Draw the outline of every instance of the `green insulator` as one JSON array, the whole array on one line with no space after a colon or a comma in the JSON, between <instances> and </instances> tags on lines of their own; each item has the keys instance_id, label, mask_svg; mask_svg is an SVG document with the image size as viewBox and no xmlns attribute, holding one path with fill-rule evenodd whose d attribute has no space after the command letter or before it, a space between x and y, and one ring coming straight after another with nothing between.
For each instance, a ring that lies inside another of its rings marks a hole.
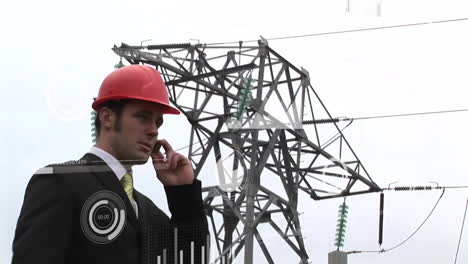
<instances>
[{"instance_id":1,"label":"green insulator","mask_svg":"<svg viewBox=\"0 0 468 264\"><path fill-rule=\"evenodd\" d=\"M335 246L337 246L339 251L339 247L343 247L344 243L344 239L346 230L346 226L347 220L346 220L348 212L348 207L344 201L342 205L339 206L338 219L336 227L336 241Z\"/></svg>"},{"instance_id":2,"label":"green insulator","mask_svg":"<svg viewBox=\"0 0 468 264\"><path fill-rule=\"evenodd\" d=\"M241 84L242 88L239 93L240 93L239 97L238 112L236 113L236 117L239 121L241 118L245 110L249 105L251 101L251 91L249 90L252 86L251 84L253 81L250 75L247 79L243 77Z\"/></svg>"},{"instance_id":3,"label":"green insulator","mask_svg":"<svg viewBox=\"0 0 468 264\"><path fill-rule=\"evenodd\" d=\"M126 66L122 63L122 59L121 57L119 62L120 63L118 63L114 65L114 69L118 69L123 67Z\"/></svg>"}]
</instances>

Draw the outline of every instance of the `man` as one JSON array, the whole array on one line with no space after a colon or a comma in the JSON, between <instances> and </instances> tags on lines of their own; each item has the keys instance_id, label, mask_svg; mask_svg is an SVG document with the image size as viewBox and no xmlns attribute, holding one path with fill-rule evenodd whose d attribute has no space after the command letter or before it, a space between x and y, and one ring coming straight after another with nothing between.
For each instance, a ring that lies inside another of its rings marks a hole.
<instances>
[{"instance_id":1,"label":"man","mask_svg":"<svg viewBox=\"0 0 468 264\"><path fill-rule=\"evenodd\" d=\"M106 77L92 106L97 111L96 124L98 137L97 144L79 160L49 165L37 171L32 177L27 187L13 242L13 264L42 263L46 264L65 263L110 263L114 264L145 263L207 263L209 233L201 197L201 182L196 179L189 161L186 157L174 151L169 142L158 138L158 129L163 123L163 114L179 114L178 110L169 105L167 90L159 73L153 68L141 65L129 65L114 71ZM170 219L148 198L133 188L132 165L145 164L150 156L157 176L164 187L171 215Z\"/></svg>"}]
</instances>

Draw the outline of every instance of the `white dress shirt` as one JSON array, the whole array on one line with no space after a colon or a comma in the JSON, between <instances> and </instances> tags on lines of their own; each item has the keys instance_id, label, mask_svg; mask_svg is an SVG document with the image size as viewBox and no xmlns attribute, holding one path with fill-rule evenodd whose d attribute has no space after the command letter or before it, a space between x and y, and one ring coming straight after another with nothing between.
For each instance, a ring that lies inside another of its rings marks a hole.
<instances>
[{"instance_id":1,"label":"white dress shirt","mask_svg":"<svg viewBox=\"0 0 468 264\"><path fill-rule=\"evenodd\" d=\"M128 173L132 174L132 171L127 171L126 169L117 159L107 152L95 146L92 146L90 150L87 152L97 156L103 160L112 170L120 182L120 181L126 173ZM130 200L131 203L135 211L135 213L138 219L138 208L137 204L135 200Z\"/></svg>"}]
</instances>

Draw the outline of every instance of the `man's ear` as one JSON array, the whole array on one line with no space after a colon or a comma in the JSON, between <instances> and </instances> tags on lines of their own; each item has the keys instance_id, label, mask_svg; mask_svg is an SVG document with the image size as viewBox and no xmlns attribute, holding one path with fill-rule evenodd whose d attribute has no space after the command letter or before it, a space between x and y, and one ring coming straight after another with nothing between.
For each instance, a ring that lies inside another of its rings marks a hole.
<instances>
[{"instance_id":1,"label":"man's ear","mask_svg":"<svg viewBox=\"0 0 468 264\"><path fill-rule=\"evenodd\" d=\"M103 107L99 113L100 123L101 121L101 127L110 130L114 126L115 122L115 114L112 110L107 107Z\"/></svg>"}]
</instances>

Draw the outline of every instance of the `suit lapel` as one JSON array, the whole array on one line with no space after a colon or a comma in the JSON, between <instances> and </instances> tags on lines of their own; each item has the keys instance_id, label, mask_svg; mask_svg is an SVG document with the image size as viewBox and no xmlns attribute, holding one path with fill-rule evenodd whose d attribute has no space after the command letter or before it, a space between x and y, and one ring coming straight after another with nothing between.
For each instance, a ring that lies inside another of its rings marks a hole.
<instances>
[{"instance_id":1,"label":"suit lapel","mask_svg":"<svg viewBox=\"0 0 468 264\"><path fill-rule=\"evenodd\" d=\"M86 153L81 160L86 160L89 169L109 190L114 192L119 195L124 202L126 208L127 218L132 225L138 230L140 226L137 219L135 212L131 204L129 199L122 186L114 172L112 170L102 159L95 155L90 153Z\"/></svg>"}]
</instances>

